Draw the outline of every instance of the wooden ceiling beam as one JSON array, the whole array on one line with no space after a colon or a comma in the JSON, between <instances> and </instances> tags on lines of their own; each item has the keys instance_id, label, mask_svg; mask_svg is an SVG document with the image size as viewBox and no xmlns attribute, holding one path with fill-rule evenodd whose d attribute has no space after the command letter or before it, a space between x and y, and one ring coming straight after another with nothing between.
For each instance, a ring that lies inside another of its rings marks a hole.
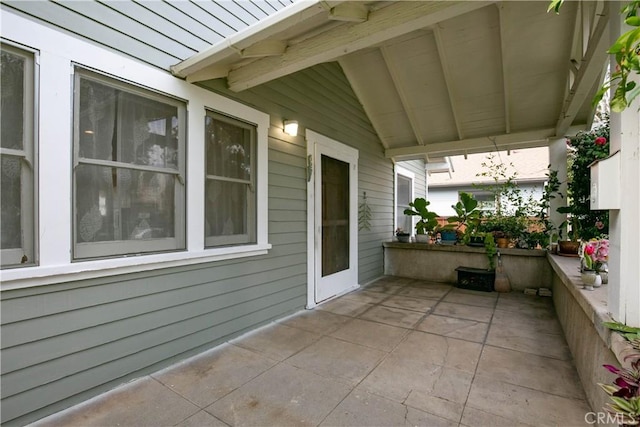
<instances>
[{"instance_id":1,"label":"wooden ceiling beam","mask_svg":"<svg viewBox=\"0 0 640 427\"><path fill-rule=\"evenodd\" d=\"M506 24L508 20L507 14L508 2L503 2L497 4L499 25L500 49L502 68L503 95L505 126L505 133L509 134L511 132L510 125L510 108L511 110L509 80L510 76L508 71L507 62L507 33Z\"/></svg>"},{"instance_id":2,"label":"wooden ceiling beam","mask_svg":"<svg viewBox=\"0 0 640 427\"><path fill-rule=\"evenodd\" d=\"M392 55L388 48L383 46L380 50L383 60L392 80L393 85L397 93L401 103L409 122L416 139L419 145L424 145L425 143L420 131L417 118L411 107L411 105L407 98L404 88L407 86L400 75L396 65L396 61L389 57Z\"/></svg>"},{"instance_id":3,"label":"wooden ceiling beam","mask_svg":"<svg viewBox=\"0 0 640 427\"><path fill-rule=\"evenodd\" d=\"M230 90L241 91L273 80L323 62L333 61L344 55L384 42L388 40L486 6L493 2L483 1L458 1L430 2L396 2L384 8L370 12L366 22L358 23L348 23L288 48L282 56L263 58L246 65L230 71L227 79Z\"/></svg>"},{"instance_id":4,"label":"wooden ceiling beam","mask_svg":"<svg viewBox=\"0 0 640 427\"><path fill-rule=\"evenodd\" d=\"M556 135L565 135L568 129L571 125L576 115L587 99L588 96L593 95L593 90L595 82L602 74L602 68L605 63L607 57L606 48L609 20L608 11L605 7L598 16L597 22L592 30L584 30L591 35L588 41L586 51L581 61L578 72L564 101L563 107L556 125Z\"/></svg>"},{"instance_id":5,"label":"wooden ceiling beam","mask_svg":"<svg viewBox=\"0 0 640 427\"><path fill-rule=\"evenodd\" d=\"M389 141L384 137L383 126L375 119L375 115L371 113L368 103L362 102L362 99L366 99L365 94L368 89L362 85L360 80L352 65L352 61L358 61L352 57L347 56L340 59L339 63L356 96L360 101L363 109L382 144L384 149L389 149Z\"/></svg>"},{"instance_id":6,"label":"wooden ceiling beam","mask_svg":"<svg viewBox=\"0 0 640 427\"><path fill-rule=\"evenodd\" d=\"M435 25L433 28L433 32L435 40L437 52L443 73L444 78L451 110L459 139L462 140L465 138L460 119L460 115L456 100L457 98L454 84L452 80L449 64L443 43L441 31L439 26Z\"/></svg>"},{"instance_id":7,"label":"wooden ceiling beam","mask_svg":"<svg viewBox=\"0 0 640 427\"><path fill-rule=\"evenodd\" d=\"M549 145L548 144L549 139L553 137L555 130L552 128L541 129L500 135L466 139L462 140L427 144L424 146L419 146L396 148L385 150L385 157L397 160L408 160L422 157L426 154L435 157L458 155L466 153L472 153L521 148L529 148Z\"/></svg>"}]
</instances>

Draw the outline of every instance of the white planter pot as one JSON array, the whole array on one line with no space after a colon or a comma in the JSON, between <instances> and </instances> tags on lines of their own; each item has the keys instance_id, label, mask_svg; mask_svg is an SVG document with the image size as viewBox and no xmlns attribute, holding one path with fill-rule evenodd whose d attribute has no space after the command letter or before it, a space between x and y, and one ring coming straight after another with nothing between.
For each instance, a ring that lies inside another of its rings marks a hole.
<instances>
[{"instance_id":1,"label":"white planter pot","mask_svg":"<svg viewBox=\"0 0 640 427\"><path fill-rule=\"evenodd\" d=\"M429 243L430 241L430 236L427 234L416 234L416 242L421 243Z\"/></svg>"}]
</instances>

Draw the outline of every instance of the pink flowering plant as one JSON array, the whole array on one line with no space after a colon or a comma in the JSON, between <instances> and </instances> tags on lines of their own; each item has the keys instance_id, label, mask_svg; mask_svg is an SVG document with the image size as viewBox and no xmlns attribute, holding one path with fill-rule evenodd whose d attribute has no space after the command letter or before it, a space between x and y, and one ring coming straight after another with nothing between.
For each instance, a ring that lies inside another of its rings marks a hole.
<instances>
[{"instance_id":1,"label":"pink flowering plant","mask_svg":"<svg viewBox=\"0 0 640 427\"><path fill-rule=\"evenodd\" d=\"M609 239L594 239L583 243L580 252L584 267L589 270L601 271L602 264L608 261L609 249Z\"/></svg>"}]
</instances>

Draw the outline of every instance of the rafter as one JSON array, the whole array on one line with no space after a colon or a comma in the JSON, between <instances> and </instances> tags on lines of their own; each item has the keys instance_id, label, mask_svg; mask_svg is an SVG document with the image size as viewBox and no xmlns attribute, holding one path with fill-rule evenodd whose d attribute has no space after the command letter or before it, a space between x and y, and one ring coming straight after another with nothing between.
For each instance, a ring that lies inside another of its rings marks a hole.
<instances>
[{"instance_id":1,"label":"rafter","mask_svg":"<svg viewBox=\"0 0 640 427\"><path fill-rule=\"evenodd\" d=\"M505 8L509 7L507 2L503 2L497 5L498 13L499 26L500 48L502 68L503 92L504 107L505 127L505 133L509 134L511 132L510 125L510 110L511 106L510 101L510 94L509 81L510 77L507 65L507 39L506 34L507 32L505 27L508 20L505 16L507 12Z\"/></svg>"},{"instance_id":2,"label":"rafter","mask_svg":"<svg viewBox=\"0 0 640 427\"><path fill-rule=\"evenodd\" d=\"M277 56L282 55L285 51L287 46L286 42L279 40L264 40L254 44L242 50L241 54L243 58L251 58L271 56Z\"/></svg>"},{"instance_id":3,"label":"rafter","mask_svg":"<svg viewBox=\"0 0 640 427\"><path fill-rule=\"evenodd\" d=\"M592 35L589 39L586 51L582 59L578 72L566 98L556 126L556 135L564 135L574 119L577 113L591 93L597 78L601 75L603 65L606 59L606 37L609 21L606 7L598 16L597 23L593 31L587 31Z\"/></svg>"},{"instance_id":4,"label":"rafter","mask_svg":"<svg viewBox=\"0 0 640 427\"><path fill-rule=\"evenodd\" d=\"M230 71L228 78L229 89L239 91L253 87L323 62L335 60L343 55L363 49L416 30L485 6L492 2L478 1L449 1L445 2L398 2L370 13L367 21L355 24L348 23L329 32L320 34L294 46L290 46L283 56L264 58L242 67Z\"/></svg>"},{"instance_id":5,"label":"rafter","mask_svg":"<svg viewBox=\"0 0 640 427\"><path fill-rule=\"evenodd\" d=\"M356 96L360 100L365 99L365 94L368 89L362 86L360 78L359 80L356 72L352 71L351 61L354 60L347 56L340 59L339 63ZM382 128L371 112L367 103L361 101L362 107L365 112L377 135L381 142L382 145L386 150L389 146L389 141L384 137L384 133L382 132Z\"/></svg>"},{"instance_id":6,"label":"rafter","mask_svg":"<svg viewBox=\"0 0 640 427\"><path fill-rule=\"evenodd\" d=\"M456 99L456 92L452 81L450 67L447 58L446 51L444 48L442 38L441 31L438 25L433 26L433 32L436 44L436 48L442 69L451 109L459 140L465 139L461 124Z\"/></svg>"},{"instance_id":7,"label":"rafter","mask_svg":"<svg viewBox=\"0 0 640 427\"><path fill-rule=\"evenodd\" d=\"M390 53L389 49L383 46L380 50L386 67L391 77L393 85L397 93L401 103L417 141L419 145L424 145L425 143L420 131L417 118L407 98L404 88L406 86L403 82L394 60L390 58L391 53Z\"/></svg>"}]
</instances>

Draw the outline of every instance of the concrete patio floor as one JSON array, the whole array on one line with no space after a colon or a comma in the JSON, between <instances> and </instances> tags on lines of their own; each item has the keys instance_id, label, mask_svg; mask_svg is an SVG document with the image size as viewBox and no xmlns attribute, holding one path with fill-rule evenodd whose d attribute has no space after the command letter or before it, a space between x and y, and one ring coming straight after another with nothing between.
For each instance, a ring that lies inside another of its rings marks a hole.
<instances>
[{"instance_id":1,"label":"concrete patio floor","mask_svg":"<svg viewBox=\"0 0 640 427\"><path fill-rule=\"evenodd\" d=\"M37 422L37 426L353 426L586 426L585 414L591 411L554 311L551 299L517 293L503 294L463 290L447 285L393 277L385 277L371 285L321 306L274 323L186 361L132 382L82 404Z\"/></svg>"}]
</instances>

